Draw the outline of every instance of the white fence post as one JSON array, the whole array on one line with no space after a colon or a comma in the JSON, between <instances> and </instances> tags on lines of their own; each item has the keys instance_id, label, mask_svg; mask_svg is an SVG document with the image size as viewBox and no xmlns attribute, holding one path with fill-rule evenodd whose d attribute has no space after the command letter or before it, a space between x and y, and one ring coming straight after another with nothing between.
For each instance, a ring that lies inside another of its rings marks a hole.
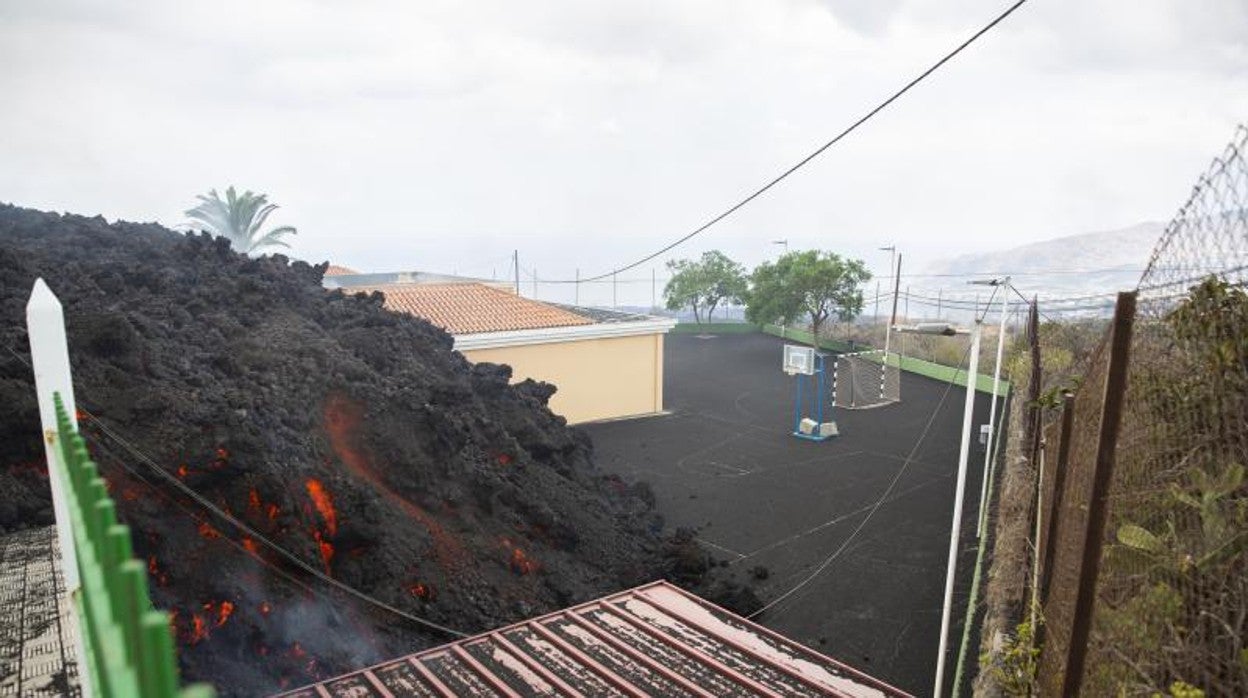
<instances>
[{"instance_id":1,"label":"white fence post","mask_svg":"<svg viewBox=\"0 0 1248 698\"><path fill-rule=\"evenodd\" d=\"M75 547L65 493L69 486L66 469L60 452L56 414L53 395L58 392L76 430L76 405L71 378L62 306L42 278L36 280L27 307L27 323L32 365L43 433L58 537L68 594L74 595L80 585L75 552Z\"/></svg>"},{"instance_id":2,"label":"white fence post","mask_svg":"<svg viewBox=\"0 0 1248 698\"><path fill-rule=\"evenodd\" d=\"M68 597L76 614L82 611L81 587L76 550L66 493L70 486L68 469L61 455L54 397L59 392L73 428L77 432L77 411L70 369L63 311L59 301L41 277L35 283L27 307L27 325L33 371L42 427L63 573ZM80 619L74 626L76 657L80 690L85 698L89 698L94 694L83 635L85 628Z\"/></svg>"}]
</instances>

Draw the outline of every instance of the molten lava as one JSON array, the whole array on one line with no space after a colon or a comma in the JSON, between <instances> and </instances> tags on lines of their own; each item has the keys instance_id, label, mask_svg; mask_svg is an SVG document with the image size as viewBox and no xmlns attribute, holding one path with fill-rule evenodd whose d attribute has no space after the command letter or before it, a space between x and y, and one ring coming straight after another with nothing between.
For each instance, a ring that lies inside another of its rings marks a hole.
<instances>
[{"instance_id":1,"label":"molten lava","mask_svg":"<svg viewBox=\"0 0 1248 698\"><path fill-rule=\"evenodd\" d=\"M318 546L319 553L322 559L325 569L326 574L330 574L331 570L331 563L334 553L334 549L331 543L323 539L320 531L313 530L313 536Z\"/></svg>"},{"instance_id":2,"label":"molten lava","mask_svg":"<svg viewBox=\"0 0 1248 698\"><path fill-rule=\"evenodd\" d=\"M521 548L513 548L510 564L512 570L519 574L528 574L536 569L536 563L527 557Z\"/></svg>"},{"instance_id":3,"label":"molten lava","mask_svg":"<svg viewBox=\"0 0 1248 698\"><path fill-rule=\"evenodd\" d=\"M216 622L216 626L219 627L225 624L225 623L233 613L235 606L230 600L223 600L218 609Z\"/></svg>"},{"instance_id":4,"label":"molten lava","mask_svg":"<svg viewBox=\"0 0 1248 698\"><path fill-rule=\"evenodd\" d=\"M221 536L220 532L206 522L201 522L197 529L199 535L205 539L212 540L220 538Z\"/></svg>"},{"instance_id":5,"label":"molten lava","mask_svg":"<svg viewBox=\"0 0 1248 698\"><path fill-rule=\"evenodd\" d=\"M253 556L258 558L259 556L258 547L254 540L249 537L242 537L240 541L245 550Z\"/></svg>"},{"instance_id":6,"label":"molten lava","mask_svg":"<svg viewBox=\"0 0 1248 698\"><path fill-rule=\"evenodd\" d=\"M177 468L177 474L180 479L185 479L189 472L187 465L183 464Z\"/></svg>"},{"instance_id":7,"label":"molten lava","mask_svg":"<svg viewBox=\"0 0 1248 698\"><path fill-rule=\"evenodd\" d=\"M328 397L324 406L324 424L334 452L345 466L358 477L367 482L386 499L422 524L433 537L436 557L444 568L453 570L462 566L467 557L461 543L442 528L441 523L421 508L390 488L374 468L370 457L364 449L358 447L358 431L363 415L362 407L345 396L335 393Z\"/></svg>"},{"instance_id":8,"label":"molten lava","mask_svg":"<svg viewBox=\"0 0 1248 698\"><path fill-rule=\"evenodd\" d=\"M248 507L251 512L259 513L261 506L261 502L258 493L254 487L249 490L248 497Z\"/></svg>"},{"instance_id":9,"label":"molten lava","mask_svg":"<svg viewBox=\"0 0 1248 698\"><path fill-rule=\"evenodd\" d=\"M167 586L168 582L168 576L159 569L156 557L153 555L148 557L148 563L147 567L150 578L154 580L158 586L163 587Z\"/></svg>"},{"instance_id":10,"label":"molten lava","mask_svg":"<svg viewBox=\"0 0 1248 698\"><path fill-rule=\"evenodd\" d=\"M204 620L199 614L192 614L192 625L190 629L190 634L187 641L189 645L195 645L208 638L208 629Z\"/></svg>"},{"instance_id":11,"label":"molten lava","mask_svg":"<svg viewBox=\"0 0 1248 698\"><path fill-rule=\"evenodd\" d=\"M337 531L337 516L330 493L318 479L310 478L305 483L308 494L314 505L324 521L329 535L334 536Z\"/></svg>"}]
</instances>

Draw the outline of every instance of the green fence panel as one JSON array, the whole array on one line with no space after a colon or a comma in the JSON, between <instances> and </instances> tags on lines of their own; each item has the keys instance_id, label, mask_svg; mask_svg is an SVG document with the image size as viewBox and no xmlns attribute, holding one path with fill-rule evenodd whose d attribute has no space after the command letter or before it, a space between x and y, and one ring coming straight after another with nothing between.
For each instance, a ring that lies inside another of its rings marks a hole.
<instances>
[{"instance_id":1,"label":"green fence panel","mask_svg":"<svg viewBox=\"0 0 1248 698\"><path fill-rule=\"evenodd\" d=\"M968 383L966 370L911 357L902 357L890 352L889 361L891 365L899 365L900 370L946 382L951 381L960 386L966 387ZM772 325L762 325L761 332L807 344L812 344L813 336L809 331ZM859 345L851 346L846 342L824 338L817 345L821 348L841 353L853 351L868 351L877 349L871 346ZM976 391L992 394L993 379L991 375L977 374ZM999 395L1008 395L1010 388L1009 381L1000 380Z\"/></svg>"},{"instance_id":2,"label":"green fence panel","mask_svg":"<svg viewBox=\"0 0 1248 698\"><path fill-rule=\"evenodd\" d=\"M54 395L58 432L58 449L68 485L65 492L81 585L73 602L86 655L80 659L81 673L98 695L108 698L211 698L216 692L207 684L178 689L178 673L168 614L154 610L149 599L146 567L133 557L131 530L117 520L116 506L71 419L59 393Z\"/></svg>"}]
</instances>

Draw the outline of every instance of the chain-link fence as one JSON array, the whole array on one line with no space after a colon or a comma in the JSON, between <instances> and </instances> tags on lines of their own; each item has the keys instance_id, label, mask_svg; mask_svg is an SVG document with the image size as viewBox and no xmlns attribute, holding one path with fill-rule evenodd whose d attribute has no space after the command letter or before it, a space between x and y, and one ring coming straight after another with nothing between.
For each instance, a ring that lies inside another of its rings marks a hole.
<instances>
[{"instance_id":1,"label":"chain-link fence","mask_svg":"<svg viewBox=\"0 0 1248 698\"><path fill-rule=\"evenodd\" d=\"M1248 460L1248 238L1248 129L1241 126L1231 144L1199 181L1190 198L1164 232L1137 290L1120 296L1115 320L1090 352L1086 333L1077 327L1037 333L1041 370L1033 405L1040 433L1030 457L1039 497L1032 513L1035 526L1031 609L1042 625L1035 677L1024 689L1044 695L1197 695L1248 695L1248 492L1244 470ZM1076 370L1080 353L1088 357L1083 371Z\"/></svg>"}]
</instances>

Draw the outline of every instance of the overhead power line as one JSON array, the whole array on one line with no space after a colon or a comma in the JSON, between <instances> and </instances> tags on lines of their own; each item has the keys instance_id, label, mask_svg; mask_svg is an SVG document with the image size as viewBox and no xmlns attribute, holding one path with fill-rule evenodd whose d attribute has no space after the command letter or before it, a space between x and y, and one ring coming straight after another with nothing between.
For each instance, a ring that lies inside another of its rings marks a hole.
<instances>
[{"instance_id":1,"label":"overhead power line","mask_svg":"<svg viewBox=\"0 0 1248 698\"><path fill-rule=\"evenodd\" d=\"M580 279L581 282L602 279L632 269L669 251L707 230L745 206L784 180L847 136L902 96L1005 19L1023 5L1028 0L1018 0L1012 5L935 63L827 142L755 191L689 233L655 252L629 264L605 273ZM576 283L578 280L557 280L549 283Z\"/></svg>"}]
</instances>

